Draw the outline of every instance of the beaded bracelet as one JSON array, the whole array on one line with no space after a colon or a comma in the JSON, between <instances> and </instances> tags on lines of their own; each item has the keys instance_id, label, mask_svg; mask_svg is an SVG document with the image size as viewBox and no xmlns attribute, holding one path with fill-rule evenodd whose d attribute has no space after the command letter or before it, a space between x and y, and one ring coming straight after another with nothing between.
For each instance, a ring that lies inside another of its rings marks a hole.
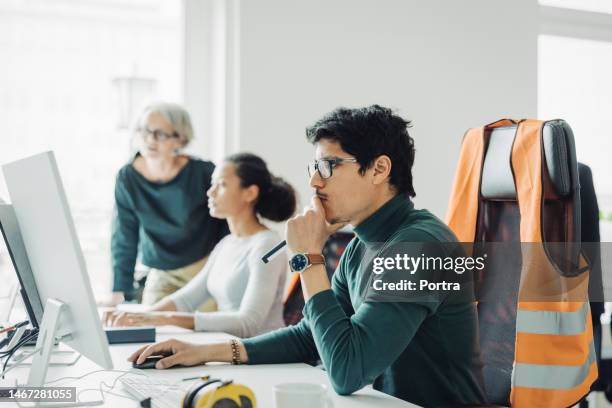
<instances>
[{"instance_id":1,"label":"beaded bracelet","mask_svg":"<svg viewBox=\"0 0 612 408\"><path fill-rule=\"evenodd\" d=\"M234 339L233 338L230 342L232 353L232 357L231 364L234 365L239 365L241 364L240 351L238 341Z\"/></svg>"}]
</instances>

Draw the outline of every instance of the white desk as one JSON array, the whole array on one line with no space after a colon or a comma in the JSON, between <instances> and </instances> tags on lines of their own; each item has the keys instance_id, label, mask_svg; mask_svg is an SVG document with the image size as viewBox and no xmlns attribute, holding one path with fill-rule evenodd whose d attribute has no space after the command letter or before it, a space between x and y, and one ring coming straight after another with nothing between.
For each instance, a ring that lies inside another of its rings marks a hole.
<instances>
[{"instance_id":1,"label":"white desk","mask_svg":"<svg viewBox=\"0 0 612 408\"><path fill-rule=\"evenodd\" d=\"M412 407L416 406L374 390L369 386L350 396L339 396L333 390L325 372L305 364L259 365L234 366L225 364L211 365L163 370L142 370L149 376L172 381L179 381L184 378L207 374L217 378L230 379L248 386L255 392L258 408L273 408L273 385L286 382L306 382L327 384L334 402L334 408L357 408L364 407L389 408ZM230 339L230 336L222 333L186 333L165 328L156 335L158 341L174 338L190 342L201 343ZM79 376L98 369L96 365L83 357L74 366L64 367L49 367L47 381L68 376ZM102 380L110 385L121 373L107 372L109 373L97 373L78 381L55 383L49 386L76 386L78 391L85 388L97 388ZM111 345L110 349L115 370L129 370L132 364L125 359L141 345L135 344L127 345ZM111 407L138 407L138 402L105 393L106 402L104 406ZM8 373L5 382L0 382L0 386L13 386L16 378L23 382L27 379L28 368L18 367ZM95 400L100 399L99 391L89 391L81 395L81 400ZM127 394L119 382L112 392L122 394ZM2 407L17 406L9 403L0 403Z\"/></svg>"}]
</instances>

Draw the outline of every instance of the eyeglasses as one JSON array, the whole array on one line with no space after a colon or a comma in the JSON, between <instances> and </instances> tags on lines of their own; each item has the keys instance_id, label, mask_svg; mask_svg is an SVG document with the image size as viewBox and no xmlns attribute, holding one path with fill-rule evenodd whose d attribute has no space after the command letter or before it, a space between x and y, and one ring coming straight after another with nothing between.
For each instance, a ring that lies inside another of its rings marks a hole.
<instances>
[{"instance_id":1,"label":"eyeglasses","mask_svg":"<svg viewBox=\"0 0 612 408\"><path fill-rule=\"evenodd\" d=\"M147 136L151 135L155 141L162 142L168 140L172 138L178 138L179 136L177 132L173 132L171 135L159 129L155 130L151 130L146 127L142 128L138 128L137 131L144 140Z\"/></svg>"},{"instance_id":2,"label":"eyeglasses","mask_svg":"<svg viewBox=\"0 0 612 408\"><path fill-rule=\"evenodd\" d=\"M311 178L317 170L322 179L327 179L331 177L333 173L333 168L337 166L338 164L348 162L357 163L357 158L332 158L328 159L320 159L314 161L308 165L308 174Z\"/></svg>"}]
</instances>

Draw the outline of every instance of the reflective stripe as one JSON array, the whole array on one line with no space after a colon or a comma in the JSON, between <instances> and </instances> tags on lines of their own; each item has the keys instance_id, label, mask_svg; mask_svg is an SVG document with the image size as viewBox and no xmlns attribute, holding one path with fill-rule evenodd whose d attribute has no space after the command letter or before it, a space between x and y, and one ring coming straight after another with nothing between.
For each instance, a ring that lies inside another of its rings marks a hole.
<instances>
[{"instance_id":1,"label":"reflective stripe","mask_svg":"<svg viewBox=\"0 0 612 408\"><path fill-rule=\"evenodd\" d=\"M565 335L576 335L584 333L586 329L589 306L588 302L584 302L584 305L578 310L574 312L563 312L541 311L521 310L517 310L516 331L521 332L536 334Z\"/></svg>"},{"instance_id":2,"label":"reflective stripe","mask_svg":"<svg viewBox=\"0 0 612 408\"><path fill-rule=\"evenodd\" d=\"M535 364L515 363L512 375L512 387L522 387L546 389L569 389L577 386L583 383L588 376L591 366L595 360L595 354L593 342L591 340L589 354L586 362L580 366L554 365L543 365Z\"/></svg>"}]
</instances>

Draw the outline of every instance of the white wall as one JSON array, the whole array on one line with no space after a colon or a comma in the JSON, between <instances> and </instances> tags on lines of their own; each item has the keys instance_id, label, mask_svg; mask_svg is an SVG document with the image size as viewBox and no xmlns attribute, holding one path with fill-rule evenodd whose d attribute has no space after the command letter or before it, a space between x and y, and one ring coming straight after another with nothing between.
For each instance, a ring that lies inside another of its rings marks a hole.
<instances>
[{"instance_id":1,"label":"white wall","mask_svg":"<svg viewBox=\"0 0 612 408\"><path fill-rule=\"evenodd\" d=\"M536 114L537 40L537 0L427 0L303 0L299 1L271 0L243 1L227 1L235 12L228 20L228 30L238 41L227 42L228 49L236 55L227 69L238 76L231 82L239 92L224 94L225 106L233 106L234 121L227 133L236 141L232 147L260 154L267 160L272 170L286 177L299 191L304 203L310 193L307 183L306 164L313 157L313 148L305 141L304 129L323 114L340 105L352 107L376 103L396 108L402 116L413 121L412 135L415 139L417 153L414 173L417 207L427 208L443 218L445 213L461 140L466 129L503 117L532 117ZM187 52L197 52L198 44L188 41ZM215 138L224 137L221 131Z\"/></svg>"}]
</instances>

